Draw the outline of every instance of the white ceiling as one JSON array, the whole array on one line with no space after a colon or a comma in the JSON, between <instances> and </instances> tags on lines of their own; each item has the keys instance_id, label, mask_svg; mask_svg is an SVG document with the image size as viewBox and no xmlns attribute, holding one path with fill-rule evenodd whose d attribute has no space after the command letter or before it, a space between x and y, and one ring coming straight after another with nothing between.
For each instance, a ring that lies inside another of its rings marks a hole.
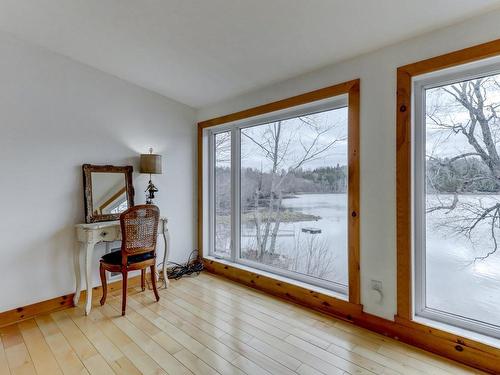
<instances>
[{"instance_id":1,"label":"white ceiling","mask_svg":"<svg viewBox=\"0 0 500 375\"><path fill-rule=\"evenodd\" d=\"M498 0L57 0L0 0L0 28L23 39L64 55L194 107L202 107L315 69L487 11L500 4Z\"/></svg>"}]
</instances>

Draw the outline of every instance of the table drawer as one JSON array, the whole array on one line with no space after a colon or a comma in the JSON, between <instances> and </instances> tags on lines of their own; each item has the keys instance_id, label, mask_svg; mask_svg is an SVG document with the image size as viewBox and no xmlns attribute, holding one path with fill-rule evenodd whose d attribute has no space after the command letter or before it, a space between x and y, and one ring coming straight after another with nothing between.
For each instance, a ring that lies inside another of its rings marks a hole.
<instances>
[{"instance_id":1,"label":"table drawer","mask_svg":"<svg viewBox=\"0 0 500 375\"><path fill-rule=\"evenodd\" d=\"M120 227L110 227L106 228L103 228L93 233L97 236L96 240L105 241L114 241L121 240L121 232Z\"/></svg>"}]
</instances>

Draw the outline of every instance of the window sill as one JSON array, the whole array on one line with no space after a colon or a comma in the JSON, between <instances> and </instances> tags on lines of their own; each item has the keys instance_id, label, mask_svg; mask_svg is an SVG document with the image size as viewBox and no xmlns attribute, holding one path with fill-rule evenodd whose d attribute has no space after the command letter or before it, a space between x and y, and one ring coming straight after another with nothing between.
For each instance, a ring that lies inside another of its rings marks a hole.
<instances>
[{"instance_id":1,"label":"window sill","mask_svg":"<svg viewBox=\"0 0 500 375\"><path fill-rule=\"evenodd\" d=\"M314 285L300 281L287 277L262 270L258 269L238 263L215 257L211 256L204 256L204 260L215 262L255 274L270 278L279 281L296 286L297 287L309 290L330 297L344 301L348 302L348 295L344 294Z\"/></svg>"},{"instance_id":2,"label":"window sill","mask_svg":"<svg viewBox=\"0 0 500 375\"><path fill-rule=\"evenodd\" d=\"M419 316L414 316L413 321L419 324L423 325L443 331L466 338L500 349L500 340L496 338L462 328L452 325L441 322L436 321L428 318Z\"/></svg>"}]
</instances>

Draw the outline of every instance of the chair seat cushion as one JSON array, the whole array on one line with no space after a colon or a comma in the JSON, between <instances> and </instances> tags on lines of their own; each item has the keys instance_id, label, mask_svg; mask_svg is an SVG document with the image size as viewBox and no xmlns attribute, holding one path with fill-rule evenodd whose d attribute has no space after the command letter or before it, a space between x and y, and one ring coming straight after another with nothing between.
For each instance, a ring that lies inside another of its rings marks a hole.
<instances>
[{"instance_id":1,"label":"chair seat cushion","mask_svg":"<svg viewBox=\"0 0 500 375\"><path fill-rule=\"evenodd\" d=\"M104 255L101 259L104 263L116 265L121 265L122 259L121 250L116 250ZM153 252L144 253L130 256L128 258L128 265L135 263L141 262L147 260L152 259L155 257Z\"/></svg>"}]
</instances>

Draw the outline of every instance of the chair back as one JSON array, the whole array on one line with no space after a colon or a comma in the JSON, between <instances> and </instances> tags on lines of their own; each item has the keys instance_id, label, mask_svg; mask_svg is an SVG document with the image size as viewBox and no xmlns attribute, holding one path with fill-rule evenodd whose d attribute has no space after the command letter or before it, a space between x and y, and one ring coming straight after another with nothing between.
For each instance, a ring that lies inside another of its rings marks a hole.
<instances>
[{"instance_id":1,"label":"chair back","mask_svg":"<svg viewBox=\"0 0 500 375\"><path fill-rule=\"evenodd\" d=\"M131 207L120 215L120 221L122 236L122 257L126 263L127 256L156 251L156 245L158 228L160 211L157 206L148 204L149 205L139 205Z\"/></svg>"}]
</instances>

